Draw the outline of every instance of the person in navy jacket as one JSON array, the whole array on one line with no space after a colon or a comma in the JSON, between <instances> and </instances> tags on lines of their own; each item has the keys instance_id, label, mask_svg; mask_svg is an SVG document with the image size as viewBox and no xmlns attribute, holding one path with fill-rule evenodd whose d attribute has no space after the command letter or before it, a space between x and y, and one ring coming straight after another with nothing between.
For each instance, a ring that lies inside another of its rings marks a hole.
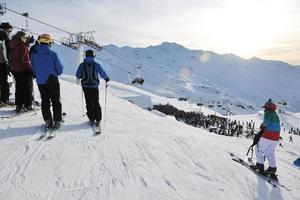
<instances>
[{"instance_id":1,"label":"person in navy jacket","mask_svg":"<svg viewBox=\"0 0 300 200\"><path fill-rule=\"evenodd\" d=\"M95 124L96 128L100 126L100 122L102 118L101 107L99 101L99 90L98 88L100 80L99 79L99 74L106 82L106 83L110 80L106 73L103 69L100 64L94 61L94 56L95 58L94 52L91 50L87 50L85 54L84 62L81 63L78 68L76 74L77 79L81 79L81 83L83 91L85 96L87 113L88 117L92 126L93 125Z\"/></svg>"},{"instance_id":2,"label":"person in navy jacket","mask_svg":"<svg viewBox=\"0 0 300 200\"><path fill-rule=\"evenodd\" d=\"M63 67L57 54L53 51L50 48L53 42L53 40L49 34L41 34L38 40L39 44L35 47L35 51L31 52L31 61L34 73L36 77L36 81L39 89L42 101L41 103L42 111L43 118L46 123L47 128L52 128L57 129L60 127L62 118L62 107L60 99L60 85L57 77L63 73ZM53 118L51 113L50 108L51 102L53 109Z\"/></svg>"}]
</instances>

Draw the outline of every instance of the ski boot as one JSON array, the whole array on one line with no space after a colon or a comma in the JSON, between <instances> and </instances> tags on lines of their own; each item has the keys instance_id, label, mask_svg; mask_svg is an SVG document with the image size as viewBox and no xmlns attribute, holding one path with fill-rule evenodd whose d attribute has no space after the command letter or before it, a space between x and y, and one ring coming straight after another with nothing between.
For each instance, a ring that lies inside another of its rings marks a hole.
<instances>
[{"instance_id":1,"label":"ski boot","mask_svg":"<svg viewBox=\"0 0 300 200\"><path fill-rule=\"evenodd\" d=\"M90 125L93 126L94 126L95 122L94 120L89 120Z\"/></svg>"},{"instance_id":2,"label":"ski boot","mask_svg":"<svg viewBox=\"0 0 300 200\"><path fill-rule=\"evenodd\" d=\"M100 121L96 121L94 131L95 134L97 135L101 133L101 128Z\"/></svg>"},{"instance_id":3,"label":"ski boot","mask_svg":"<svg viewBox=\"0 0 300 200\"><path fill-rule=\"evenodd\" d=\"M256 163L256 165L251 165L250 167L256 171L260 174L264 175L264 164Z\"/></svg>"},{"instance_id":4,"label":"ski boot","mask_svg":"<svg viewBox=\"0 0 300 200\"><path fill-rule=\"evenodd\" d=\"M278 181L278 176L277 178L276 172L277 168L275 167L268 167L268 169L264 171L265 176L271 177L270 178L275 180Z\"/></svg>"},{"instance_id":5,"label":"ski boot","mask_svg":"<svg viewBox=\"0 0 300 200\"><path fill-rule=\"evenodd\" d=\"M58 130L59 129L61 125L61 121L55 121L53 127L54 130Z\"/></svg>"},{"instance_id":6,"label":"ski boot","mask_svg":"<svg viewBox=\"0 0 300 200\"><path fill-rule=\"evenodd\" d=\"M15 111L17 113L21 113L22 109L22 106L16 106Z\"/></svg>"},{"instance_id":7,"label":"ski boot","mask_svg":"<svg viewBox=\"0 0 300 200\"><path fill-rule=\"evenodd\" d=\"M45 122L46 124L45 129L48 130L52 128L53 127L53 123L52 120L46 120Z\"/></svg>"}]
</instances>

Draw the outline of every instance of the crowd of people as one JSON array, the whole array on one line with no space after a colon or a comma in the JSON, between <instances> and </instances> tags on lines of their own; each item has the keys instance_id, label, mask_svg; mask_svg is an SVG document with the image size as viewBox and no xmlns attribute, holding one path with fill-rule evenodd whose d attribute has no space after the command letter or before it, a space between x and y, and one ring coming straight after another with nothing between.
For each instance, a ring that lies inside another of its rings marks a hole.
<instances>
[{"instance_id":1,"label":"crowd of people","mask_svg":"<svg viewBox=\"0 0 300 200\"><path fill-rule=\"evenodd\" d=\"M160 104L155 106L154 104L153 109L157 110L166 114L174 116L178 121L182 121L187 124L197 127L206 129L211 132L222 135L229 136L236 136L238 137L243 135L249 138L253 138L255 133L255 124L253 121L247 122L243 122L235 120L231 120L227 118L211 114L212 115L205 115L199 112L187 112L180 110L173 106L169 104L164 105Z\"/></svg>"},{"instance_id":2,"label":"crowd of people","mask_svg":"<svg viewBox=\"0 0 300 200\"><path fill-rule=\"evenodd\" d=\"M58 55L51 48L54 39L48 34L43 34L39 35L34 45L30 44L34 42L33 36L29 36L25 31L18 31L11 36L13 26L8 22L0 23L0 101L0 106L4 107L8 105L15 104L15 113L26 112L34 110L33 87L33 79L35 79L41 96L41 105L42 115L47 129L58 129L62 121L62 106L60 96L60 85L58 77L63 73L63 66ZM82 88L85 95L87 114L91 124L99 128L102 117L99 101L99 92L98 88L99 82L99 75L108 82L109 78L99 63L94 60L95 56L93 50L87 50L83 61L78 67L76 75L77 79L81 81ZM12 76L15 84L15 98L14 102L10 102L10 89L8 81L8 76ZM51 105L53 112L51 112Z\"/></svg>"}]
</instances>

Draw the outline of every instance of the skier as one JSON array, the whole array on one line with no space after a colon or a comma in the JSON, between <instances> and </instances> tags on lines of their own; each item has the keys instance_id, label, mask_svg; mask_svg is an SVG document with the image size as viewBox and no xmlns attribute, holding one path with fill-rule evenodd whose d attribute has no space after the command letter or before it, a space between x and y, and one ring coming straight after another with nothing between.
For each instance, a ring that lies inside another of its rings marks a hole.
<instances>
[{"instance_id":1,"label":"skier","mask_svg":"<svg viewBox=\"0 0 300 200\"><path fill-rule=\"evenodd\" d=\"M289 136L289 142L293 143L293 140L292 136Z\"/></svg>"},{"instance_id":2,"label":"skier","mask_svg":"<svg viewBox=\"0 0 300 200\"><path fill-rule=\"evenodd\" d=\"M53 42L53 40L49 34L41 34L38 40L39 44L35 47L35 51L31 55L31 59L32 65L36 78L42 101L41 106L43 118L46 123L46 126L49 130L50 128L57 129L60 127L62 119L62 106L60 100L60 86L58 78L63 72L63 67L57 54L53 51L50 48ZM53 109L53 118L51 113L50 108L51 102Z\"/></svg>"},{"instance_id":3,"label":"skier","mask_svg":"<svg viewBox=\"0 0 300 200\"><path fill-rule=\"evenodd\" d=\"M278 116L276 112L275 113L276 107L276 106L272 101L270 98L265 104L264 107L265 108L264 113L264 117L263 122L261 125L261 129L263 129L262 135L257 145L256 152L256 158L257 162L255 167L258 172L265 175L270 175L270 178L277 180L277 176L275 174L277 169L276 166L275 153L275 149L278 143L280 136L280 121ZM264 172L264 157L266 157L268 161L269 165L268 169Z\"/></svg>"},{"instance_id":4,"label":"skier","mask_svg":"<svg viewBox=\"0 0 300 200\"><path fill-rule=\"evenodd\" d=\"M8 103L9 97L9 93L8 74L10 77L9 57L9 36L12 31L12 26L7 22L3 23L1 23L0 28L0 91L1 95L0 102L0 106L6 105Z\"/></svg>"},{"instance_id":5,"label":"skier","mask_svg":"<svg viewBox=\"0 0 300 200\"><path fill-rule=\"evenodd\" d=\"M32 105L32 89L33 83L32 76L33 72L30 61L29 56L29 51L26 45L27 39L26 33L22 31L18 31L12 38L10 42L10 49L11 69L15 79L16 83L15 101L16 107L15 111L17 112L33 110Z\"/></svg>"},{"instance_id":6,"label":"skier","mask_svg":"<svg viewBox=\"0 0 300 200\"><path fill-rule=\"evenodd\" d=\"M95 127L100 128L100 122L102 118L101 107L99 101L99 88L98 90L99 83L99 79L98 75L99 75L106 81L106 85L109 80L110 80L106 73L103 69L100 64L94 61L94 56L95 58L94 52L91 50L87 50L85 54L84 62L81 63L78 68L76 74L77 80L79 84L79 79L81 79L81 83L82 87L85 97L87 113L87 115L89 119L91 125L95 125Z\"/></svg>"}]
</instances>

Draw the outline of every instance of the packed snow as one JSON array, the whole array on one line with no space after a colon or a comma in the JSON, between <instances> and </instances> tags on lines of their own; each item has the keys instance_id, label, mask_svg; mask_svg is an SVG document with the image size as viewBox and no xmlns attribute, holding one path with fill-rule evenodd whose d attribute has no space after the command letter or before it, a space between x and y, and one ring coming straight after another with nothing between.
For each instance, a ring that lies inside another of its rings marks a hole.
<instances>
[{"instance_id":1,"label":"packed snow","mask_svg":"<svg viewBox=\"0 0 300 200\"><path fill-rule=\"evenodd\" d=\"M192 127L156 111L149 111L147 107L159 103L169 103L184 110L196 110L200 108L193 104L163 97L126 85L112 81L107 89L106 121L102 123L104 133L94 137L82 107L81 87L75 83L75 78L70 76L63 76L60 81L63 111L67 113L64 126L60 130L56 137L51 140L37 140L42 132L43 119L39 110L35 113L25 113L10 119L2 119L0 125L0 199L30 199L34 200L51 199L68 199L72 200L81 199L131 199L166 199L170 200L223 199L239 200L243 199L270 200L282 199L287 200L300 200L300 173L299 168L293 166L293 161L300 156L299 136L294 136L294 143L289 143L286 138L282 141L283 147L277 147L276 151L279 180L292 191L281 188L275 188L246 168L231 160L229 153L232 152L244 158L247 150L252 141L243 137L227 137L210 133L203 129ZM285 122L294 127L299 126L299 114L286 112L279 117L284 117ZM253 115L235 116L239 119L261 121L262 116L258 113ZM104 115L104 98L105 92L103 82L100 86L100 101ZM4 115L14 108L1 108L0 115ZM202 106L201 111L207 114L216 112ZM39 99L38 91L35 87L35 98Z\"/></svg>"}]
</instances>

